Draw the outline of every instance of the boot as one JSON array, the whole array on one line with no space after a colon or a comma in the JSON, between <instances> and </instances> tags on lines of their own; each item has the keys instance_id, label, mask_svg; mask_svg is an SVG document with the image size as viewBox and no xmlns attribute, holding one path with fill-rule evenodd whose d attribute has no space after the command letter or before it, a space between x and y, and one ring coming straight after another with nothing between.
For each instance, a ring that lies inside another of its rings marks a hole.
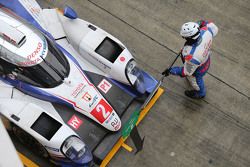
<instances>
[{"instance_id":1,"label":"boot","mask_svg":"<svg viewBox=\"0 0 250 167\"><path fill-rule=\"evenodd\" d=\"M195 90L191 90L189 91L185 91L185 95L191 98L196 99L201 99L205 97L205 96L206 95L202 96L198 93L200 92Z\"/></svg>"}]
</instances>

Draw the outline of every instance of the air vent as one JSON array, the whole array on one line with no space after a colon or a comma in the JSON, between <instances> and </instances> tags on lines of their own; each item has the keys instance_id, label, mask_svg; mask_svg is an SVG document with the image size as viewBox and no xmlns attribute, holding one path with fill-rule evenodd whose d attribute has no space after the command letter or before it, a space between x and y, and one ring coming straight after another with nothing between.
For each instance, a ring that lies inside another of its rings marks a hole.
<instances>
[{"instance_id":1,"label":"air vent","mask_svg":"<svg viewBox=\"0 0 250 167\"><path fill-rule=\"evenodd\" d=\"M15 120L15 121L19 121L21 119L19 117L13 114L12 113L11 118Z\"/></svg>"},{"instance_id":2,"label":"air vent","mask_svg":"<svg viewBox=\"0 0 250 167\"><path fill-rule=\"evenodd\" d=\"M25 42L26 40L26 36L21 32L14 27L13 27L7 23L2 20L0 20L0 37L4 38L3 39L17 47L21 47Z\"/></svg>"},{"instance_id":3,"label":"air vent","mask_svg":"<svg viewBox=\"0 0 250 167\"><path fill-rule=\"evenodd\" d=\"M96 27L90 24L87 26L94 31L97 29Z\"/></svg>"}]
</instances>

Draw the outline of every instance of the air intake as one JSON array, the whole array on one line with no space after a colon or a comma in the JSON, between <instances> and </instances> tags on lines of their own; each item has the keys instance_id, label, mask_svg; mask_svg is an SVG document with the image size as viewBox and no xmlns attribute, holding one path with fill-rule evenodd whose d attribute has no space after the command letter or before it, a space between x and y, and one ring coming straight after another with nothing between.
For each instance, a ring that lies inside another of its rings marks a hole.
<instances>
[{"instance_id":1,"label":"air intake","mask_svg":"<svg viewBox=\"0 0 250 167\"><path fill-rule=\"evenodd\" d=\"M4 38L3 39L17 47L21 47L25 42L26 40L26 36L21 32L14 27L10 25L2 20L0 20L0 37Z\"/></svg>"}]
</instances>

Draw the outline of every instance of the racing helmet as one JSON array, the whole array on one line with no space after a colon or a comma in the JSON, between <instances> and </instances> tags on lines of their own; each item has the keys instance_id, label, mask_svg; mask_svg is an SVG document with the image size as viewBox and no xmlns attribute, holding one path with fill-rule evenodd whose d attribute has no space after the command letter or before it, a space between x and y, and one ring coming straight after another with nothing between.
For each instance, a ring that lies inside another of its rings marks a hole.
<instances>
[{"instance_id":1,"label":"racing helmet","mask_svg":"<svg viewBox=\"0 0 250 167\"><path fill-rule=\"evenodd\" d=\"M199 24L198 24L194 22L186 22L188 23L184 23L181 28L180 35L185 39L191 39L195 40L198 39L199 35L200 37L200 31Z\"/></svg>"}]
</instances>

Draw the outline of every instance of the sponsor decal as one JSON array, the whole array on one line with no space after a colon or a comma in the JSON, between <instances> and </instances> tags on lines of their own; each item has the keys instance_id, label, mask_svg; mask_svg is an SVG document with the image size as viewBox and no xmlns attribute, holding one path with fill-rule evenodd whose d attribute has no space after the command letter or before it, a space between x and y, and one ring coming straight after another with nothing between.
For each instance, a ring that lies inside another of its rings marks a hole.
<instances>
[{"instance_id":1,"label":"sponsor decal","mask_svg":"<svg viewBox=\"0 0 250 167\"><path fill-rule=\"evenodd\" d=\"M45 54L47 46L47 43L45 39L43 39L43 48L42 53L40 57L43 57Z\"/></svg>"},{"instance_id":2,"label":"sponsor decal","mask_svg":"<svg viewBox=\"0 0 250 167\"><path fill-rule=\"evenodd\" d=\"M123 62L125 61L125 57L121 56L123 57L120 57L120 61Z\"/></svg>"},{"instance_id":3,"label":"sponsor decal","mask_svg":"<svg viewBox=\"0 0 250 167\"><path fill-rule=\"evenodd\" d=\"M47 43L45 39L43 39L43 45L40 41L38 44L35 51L31 53L31 54L27 56L27 59L31 60L32 59L35 57L36 57L37 54L41 51L42 52L40 56L41 57L43 57L45 55Z\"/></svg>"},{"instance_id":4,"label":"sponsor decal","mask_svg":"<svg viewBox=\"0 0 250 167\"><path fill-rule=\"evenodd\" d=\"M205 72L207 69L208 71L208 69L210 65L210 58L206 61L208 62L204 62L206 63L204 67L200 70L201 73Z\"/></svg>"},{"instance_id":5,"label":"sponsor decal","mask_svg":"<svg viewBox=\"0 0 250 167\"><path fill-rule=\"evenodd\" d=\"M92 99L91 95L87 92L84 92L86 93L82 96L82 100L83 99L88 102Z\"/></svg>"},{"instance_id":6,"label":"sponsor decal","mask_svg":"<svg viewBox=\"0 0 250 167\"><path fill-rule=\"evenodd\" d=\"M41 10L39 8L31 7L30 10L32 14L38 15L38 14Z\"/></svg>"},{"instance_id":7,"label":"sponsor decal","mask_svg":"<svg viewBox=\"0 0 250 167\"><path fill-rule=\"evenodd\" d=\"M22 66L33 65L34 65L40 62L41 60L41 58L39 58L44 56L46 52L47 44L45 39L43 39L43 45L40 41L38 44L35 50L36 51L34 51L29 55L27 57L28 61L22 62L18 62L18 65ZM41 54L38 58L37 54L41 52Z\"/></svg>"},{"instance_id":8,"label":"sponsor decal","mask_svg":"<svg viewBox=\"0 0 250 167\"><path fill-rule=\"evenodd\" d=\"M22 66L33 65L34 65L41 61L41 59L39 58L34 59L36 60L32 60L24 62L18 62L18 65Z\"/></svg>"},{"instance_id":9,"label":"sponsor decal","mask_svg":"<svg viewBox=\"0 0 250 167\"><path fill-rule=\"evenodd\" d=\"M112 86L111 82L110 84L106 79L104 79L99 83L98 88L106 94L110 89Z\"/></svg>"},{"instance_id":10,"label":"sponsor decal","mask_svg":"<svg viewBox=\"0 0 250 167\"><path fill-rule=\"evenodd\" d=\"M44 146L45 148L51 150L55 152L59 152L59 149L47 146Z\"/></svg>"},{"instance_id":11,"label":"sponsor decal","mask_svg":"<svg viewBox=\"0 0 250 167\"><path fill-rule=\"evenodd\" d=\"M123 138L124 138L128 137L131 132L136 125L137 122L139 118L140 112L141 111L137 110L133 112L128 121L124 124L123 123L122 134Z\"/></svg>"},{"instance_id":12,"label":"sponsor decal","mask_svg":"<svg viewBox=\"0 0 250 167\"><path fill-rule=\"evenodd\" d=\"M102 124L109 116L111 113L113 109L112 108L107 102L102 99L101 99L99 103L96 106L90 113L92 115Z\"/></svg>"},{"instance_id":13,"label":"sponsor decal","mask_svg":"<svg viewBox=\"0 0 250 167\"><path fill-rule=\"evenodd\" d=\"M13 39L9 37L9 36L4 33L2 33L2 37L7 41L8 41L13 44L16 45L16 41Z\"/></svg>"},{"instance_id":14,"label":"sponsor decal","mask_svg":"<svg viewBox=\"0 0 250 167\"><path fill-rule=\"evenodd\" d=\"M211 47L212 41L213 40L209 40L209 42L208 43L204 45L204 51L202 55L204 57L206 57Z\"/></svg>"},{"instance_id":15,"label":"sponsor decal","mask_svg":"<svg viewBox=\"0 0 250 167\"><path fill-rule=\"evenodd\" d=\"M91 108L95 103L98 99L98 97L99 96L95 95L91 103L89 103L89 107Z\"/></svg>"},{"instance_id":16,"label":"sponsor decal","mask_svg":"<svg viewBox=\"0 0 250 167\"><path fill-rule=\"evenodd\" d=\"M36 57L36 56L41 50L42 46L43 46L41 42L39 42L35 50L36 51L33 51L29 56L28 54L27 59L31 60Z\"/></svg>"},{"instance_id":17,"label":"sponsor decal","mask_svg":"<svg viewBox=\"0 0 250 167\"><path fill-rule=\"evenodd\" d=\"M35 17L35 19L39 24L39 17L40 19L39 15L41 11L41 9L39 5L38 5L36 1L30 0L21 0L20 2L25 8L32 16L34 19Z\"/></svg>"},{"instance_id":18,"label":"sponsor decal","mask_svg":"<svg viewBox=\"0 0 250 167\"><path fill-rule=\"evenodd\" d=\"M113 118L115 115L114 111L110 116L105 122L107 125L112 119L111 126L114 127L115 131L116 130L120 129L121 125L121 122L117 120L119 119L115 118L113 120Z\"/></svg>"},{"instance_id":19,"label":"sponsor decal","mask_svg":"<svg viewBox=\"0 0 250 167\"><path fill-rule=\"evenodd\" d=\"M121 121L117 121L119 120L116 118L112 121L114 122L111 122L111 124L114 128L116 130L120 129L121 125Z\"/></svg>"},{"instance_id":20,"label":"sponsor decal","mask_svg":"<svg viewBox=\"0 0 250 167\"><path fill-rule=\"evenodd\" d=\"M66 123L76 130L80 127L83 122L81 119L74 115L73 115L69 121Z\"/></svg>"},{"instance_id":21,"label":"sponsor decal","mask_svg":"<svg viewBox=\"0 0 250 167\"><path fill-rule=\"evenodd\" d=\"M87 85L85 85L82 83L80 83L72 93L71 96L73 96L75 98L83 91L86 86Z\"/></svg>"},{"instance_id":22,"label":"sponsor decal","mask_svg":"<svg viewBox=\"0 0 250 167\"><path fill-rule=\"evenodd\" d=\"M105 122L107 124L110 122L115 114L116 113L112 113L110 116Z\"/></svg>"},{"instance_id":23,"label":"sponsor decal","mask_svg":"<svg viewBox=\"0 0 250 167\"><path fill-rule=\"evenodd\" d=\"M87 54L98 62L103 65L104 69L109 68L107 69L111 69L111 67L107 65L100 60L96 58L90 54Z\"/></svg>"}]
</instances>

